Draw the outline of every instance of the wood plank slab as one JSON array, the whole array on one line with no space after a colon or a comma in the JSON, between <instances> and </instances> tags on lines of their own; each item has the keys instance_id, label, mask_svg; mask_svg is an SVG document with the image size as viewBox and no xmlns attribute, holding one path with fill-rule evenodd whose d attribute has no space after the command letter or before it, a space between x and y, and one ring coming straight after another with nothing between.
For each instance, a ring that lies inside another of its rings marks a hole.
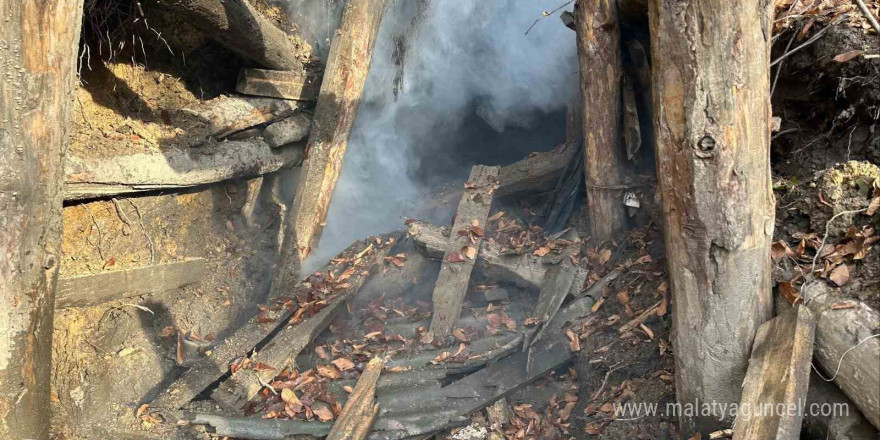
<instances>
[{"instance_id":1,"label":"wood plank slab","mask_svg":"<svg viewBox=\"0 0 880 440\"><path fill-rule=\"evenodd\" d=\"M243 94L304 101L313 101L317 98L321 83L319 78L297 71L287 71L247 68L240 71L236 87L236 91Z\"/></svg>"},{"instance_id":2,"label":"wood plank slab","mask_svg":"<svg viewBox=\"0 0 880 440\"><path fill-rule=\"evenodd\" d=\"M756 334L743 387L743 392L734 428L733 440L799 440L803 416L801 405L806 402L816 325L816 321L807 307L797 306L761 325Z\"/></svg>"},{"instance_id":3,"label":"wood plank slab","mask_svg":"<svg viewBox=\"0 0 880 440\"><path fill-rule=\"evenodd\" d=\"M137 268L61 278L56 296L55 309L62 309L72 307L89 307L111 301L174 289L198 282L204 275L206 261L201 257L186 260L164 263Z\"/></svg>"},{"instance_id":4,"label":"wood plank slab","mask_svg":"<svg viewBox=\"0 0 880 440\"><path fill-rule=\"evenodd\" d=\"M327 440L363 440L369 432L378 412L378 405L375 401L376 387L383 368L383 362L381 358L373 358L368 363L360 377L354 389L327 437Z\"/></svg>"},{"instance_id":5,"label":"wood plank slab","mask_svg":"<svg viewBox=\"0 0 880 440\"><path fill-rule=\"evenodd\" d=\"M462 303L468 287L476 258L469 258L463 248L472 247L479 251L482 240L482 232L473 233L477 230L482 231L486 224L500 168L477 165L473 167L458 207L450 238L436 283L433 295L434 313L427 339L442 339L449 335L458 320Z\"/></svg>"}]
</instances>

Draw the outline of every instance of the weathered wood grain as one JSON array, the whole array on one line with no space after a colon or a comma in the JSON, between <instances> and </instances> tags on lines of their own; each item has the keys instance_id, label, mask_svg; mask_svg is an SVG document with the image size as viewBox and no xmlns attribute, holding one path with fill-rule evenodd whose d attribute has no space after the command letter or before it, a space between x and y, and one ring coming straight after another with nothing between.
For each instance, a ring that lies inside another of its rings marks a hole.
<instances>
[{"instance_id":1,"label":"weathered wood grain","mask_svg":"<svg viewBox=\"0 0 880 440\"><path fill-rule=\"evenodd\" d=\"M75 307L88 307L115 300L175 289L200 281L204 275L206 261L200 257L186 260L158 264L130 269L103 272L92 274L60 278L55 305L56 309Z\"/></svg>"},{"instance_id":2,"label":"weathered wood grain","mask_svg":"<svg viewBox=\"0 0 880 440\"><path fill-rule=\"evenodd\" d=\"M682 437L689 438L695 431L710 432L728 427L733 423L729 414L718 414L722 405L738 404L752 342L758 327L772 316L770 248L774 227L775 207L771 184L769 152L771 107L769 96L770 43L773 2L766 0L689 0L679 2L661 0L649 2L657 173L664 214L664 239L672 293L677 396L680 404L718 402L711 415L680 418Z\"/></svg>"},{"instance_id":3,"label":"weathered wood grain","mask_svg":"<svg viewBox=\"0 0 880 440\"><path fill-rule=\"evenodd\" d=\"M758 329L749 362L748 370L743 385L742 397L734 426L733 440L799 440L803 416L802 405L806 402L816 325L816 321L809 309L800 305L763 324ZM779 405L784 405L782 412Z\"/></svg>"},{"instance_id":4,"label":"weathered wood grain","mask_svg":"<svg viewBox=\"0 0 880 440\"><path fill-rule=\"evenodd\" d=\"M463 300L467 291L476 258L471 259L466 254L466 247L474 247L478 254L482 241L482 232L478 233L469 232L477 228L481 231L486 225L493 197L493 192L498 179L499 168L478 165L473 167L458 207L450 238L446 250L433 294L433 317L429 331L428 339L442 339L449 335L458 320Z\"/></svg>"},{"instance_id":5,"label":"weathered wood grain","mask_svg":"<svg viewBox=\"0 0 880 440\"><path fill-rule=\"evenodd\" d=\"M365 439L370 430L380 407L375 402L376 387L383 368L383 362L381 358L373 358L367 364L356 385L328 435L326 440L361 440Z\"/></svg>"},{"instance_id":6,"label":"weathered wood grain","mask_svg":"<svg viewBox=\"0 0 880 440\"><path fill-rule=\"evenodd\" d=\"M287 71L256 69L242 69L239 74L236 91L243 94L304 101L313 101L317 98L320 87L320 79L300 71Z\"/></svg>"}]
</instances>

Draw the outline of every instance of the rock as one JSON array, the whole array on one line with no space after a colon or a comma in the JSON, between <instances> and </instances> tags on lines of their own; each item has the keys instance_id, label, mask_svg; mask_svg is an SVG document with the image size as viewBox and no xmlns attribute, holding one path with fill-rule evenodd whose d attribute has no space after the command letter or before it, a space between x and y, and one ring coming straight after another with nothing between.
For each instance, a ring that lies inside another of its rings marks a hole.
<instances>
[{"instance_id":1,"label":"rock","mask_svg":"<svg viewBox=\"0 0 880 440\"><path fill-rule=\"evenodd\" d=\"M263 134L265 140L268 145L273 148L277 148L287 144L300 141L304 139L308 136L311 122L310 118L304 114L300 113L267 126Z\"/></svg>"},{"instance_id":2,"label":"rock","mask_svg":"<svg viewBox=\"0 0 880 440\"><path fill-rule=\"evenodd\" d=\"M489 421L489 427L494 431L501 432L502 426L509 423L510 413L506 398L501 398L492 405L486 408Z\"/></svg>"},{"instance_id":3,"label":"rock","mask_svg":"<svg viewBox=\"0 0 880 440\"><path fill-rule=\"evenodd\" d=\"M509 300L509 295L507 290L503 288L493 288L495 289L485 290L485 297L486 301L490 302L495 301L504 301Z\"/></svg>"}]
</instances>

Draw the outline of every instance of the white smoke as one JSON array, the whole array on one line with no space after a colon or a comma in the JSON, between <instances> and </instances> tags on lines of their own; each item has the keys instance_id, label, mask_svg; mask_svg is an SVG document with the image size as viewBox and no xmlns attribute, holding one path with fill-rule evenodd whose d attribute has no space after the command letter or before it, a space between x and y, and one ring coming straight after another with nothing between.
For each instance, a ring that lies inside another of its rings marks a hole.
<instances>
[{"instance_id":1,"label":"white smoke","mask_svg":"<svg viewBox=\"0 0 880 440\"><path fill-rule=\"evenodd\" d=\"M364 97L348 147L341 176L335 191L320 246L304 269L307 273L356 239L401 228L404 218L418 214L432 185L448 177L449 163L462 172L455 175L459 186L470 169L469 163L454 156L463 149L459 142L477 141L471 134L461 132L466 117L480 117L498 133L518 126L540 131L542 127L533 126L539 115L564 109L576 97L578 76L575 35L555 16L542 18L526 36L525 31L544 11L556 9L563 0L390 0L377 42ZM398 59L402 40L404 46L402 75L400 66L394 62L396 48ZM545 145L535 145L533 150L554 147L550 141ZM394 94L396 82L399 86L399 95ZM449 222L448 218L433 221Z\"/></svg>"}]
</instances>

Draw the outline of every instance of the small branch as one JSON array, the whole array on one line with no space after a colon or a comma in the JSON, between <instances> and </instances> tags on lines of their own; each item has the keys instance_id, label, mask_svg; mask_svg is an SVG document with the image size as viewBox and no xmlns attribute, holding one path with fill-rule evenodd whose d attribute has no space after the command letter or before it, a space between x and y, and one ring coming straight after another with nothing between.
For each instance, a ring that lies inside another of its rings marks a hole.
<instances>
[{"instance_id":1,"label":"small branch","mask_svg":"<svg viewBox=\"0 0 880 440\"><path fill-rule=\"evenodd\" d=\"M542 19L551 15L565 7L574 2L574 0L571 0L550 11L542 11L542 13L529 27L525 33L526 36L538 22Z\"/></svg>"},{"instance_id":2,"label":"small branch","mask_svg":"<svg viewBox=\"0 0 880 440\"><path fill-rule=\"evenodd\" d=\"M870 208L866 207L858 210L847 211L841 212L833 216L826 224L826 231L821 243L817 250L812 263L810 274L812 275L815 271L815 267L819 257L826 243L829 234L830 228L831 223L836 219L841 216L849 214L858 214L866 211Z\"/></svg>"},{"instance_id":3,"label":"small branch","mask_svg":"<svg viewBox=\"0 0 880 440\"><path fill-rule=\"evenodd\" d=\"M866 5L863 0L854 0L865 17L877 33L880 34L880 24L877 20L873 15Z\"/></svg>"},{"instance_id":4,"label":"small branch","mask_svg":"<svg viewBox=\"0 0 880 440\"><path fill-rule=\"evenodd\" d=\"M841 19L837 19L821 30L808 40L802 44L791 50L785 53L781 56L771 62L771 67L776 65L783 60L818 40L822 35L839 23Z\"/></svg>"}]
</instances>

